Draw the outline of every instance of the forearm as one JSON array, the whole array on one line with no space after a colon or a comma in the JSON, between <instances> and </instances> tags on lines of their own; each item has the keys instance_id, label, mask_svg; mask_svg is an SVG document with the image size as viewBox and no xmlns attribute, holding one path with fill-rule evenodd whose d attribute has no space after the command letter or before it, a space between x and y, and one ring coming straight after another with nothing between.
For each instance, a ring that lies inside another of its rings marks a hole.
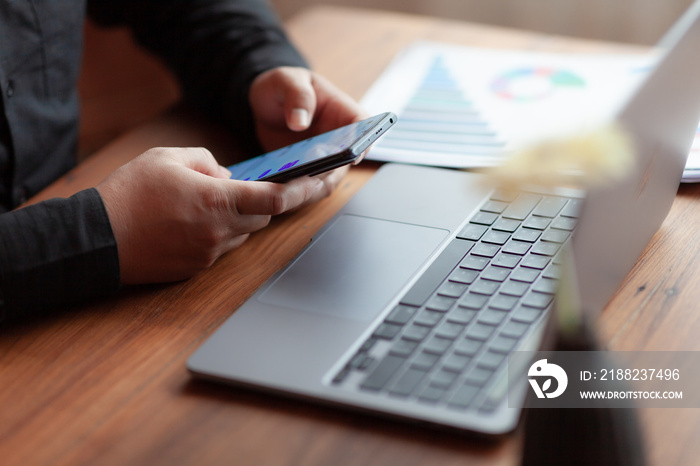
<instances>
[{"instance_id":1,"label":"forearm","mask_svg":"<svg viewBox=\"0 0 700 466\"><path fill-rule=\"evenodd\" d=\"M275 15L263 0L175 0L163 1L103 0L89 4L89 14L104 24L124 24L130 27L141 44L163 59L179 78L186 98L210 116L224 122L249 149L257 149L248 101L248 93L251 82L261 72L280 66L306 66L305 62L288 40Z\"/></svg>"},{"instance_id":2,"label":"forearm","mask_svg":"<svg viewBox=\"0 0 700 466\"><path fill-rule=\"evenodd\" d=\"M65 199L54 199L4 214L0 218L0 320L22 320L32 316L44 316L53 313L63 306L107 295L117 290L119 286L119 266L116 244L107 215L98 192L92 188Z\"/></svg>"}]
</instances>

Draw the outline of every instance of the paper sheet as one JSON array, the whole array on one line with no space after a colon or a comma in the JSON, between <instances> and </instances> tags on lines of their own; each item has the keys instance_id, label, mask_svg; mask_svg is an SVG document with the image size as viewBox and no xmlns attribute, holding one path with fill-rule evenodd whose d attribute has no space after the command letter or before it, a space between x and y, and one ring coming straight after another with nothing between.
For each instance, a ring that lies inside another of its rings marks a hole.
<instances>
[{"instance_id":1,"label":"paper sheet","mask_svg":"<svg viewBox=\"0 0 700 466\"><path fill-rule=\"evenodd\" d=\"M399 115L399 123L370 150L369 159L464 168L489 166L499 163L514 150L547 137L561 137L599 123L614 113L641 81L646 72L655 64L655 54L558 54L514 50L482 49L430 42L416 42L399 54L364 96L362 103L372 114L391 110ZM688 163L684 181L700 180L700 135Z\"/></svg>"}]
</instances>

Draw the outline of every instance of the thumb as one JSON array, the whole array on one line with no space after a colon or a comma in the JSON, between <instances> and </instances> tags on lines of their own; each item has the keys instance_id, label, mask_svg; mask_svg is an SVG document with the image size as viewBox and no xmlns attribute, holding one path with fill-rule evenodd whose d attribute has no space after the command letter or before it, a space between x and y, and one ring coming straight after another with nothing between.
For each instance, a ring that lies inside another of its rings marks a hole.
<instances>
[{"instance_id":1,"label":"thumb","mask_svg":"<svg viewBox=\"0 0 700 466\"><path fill-rule=\"evenodd\" d=\"M284 88L284 100L285 118L288 128L293 131L304 131L311 125L313 116L316 108L316 94L312 82L312 76L309 70L301 68L289 68L283 81Z\"/></svg>"}]
</instances>

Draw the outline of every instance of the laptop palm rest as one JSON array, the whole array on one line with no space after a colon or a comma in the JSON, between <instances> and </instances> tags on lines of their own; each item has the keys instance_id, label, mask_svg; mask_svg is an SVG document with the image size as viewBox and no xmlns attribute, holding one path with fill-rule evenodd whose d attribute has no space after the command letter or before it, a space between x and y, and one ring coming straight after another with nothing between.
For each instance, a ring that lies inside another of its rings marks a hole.
<instances>
[{"instance_id":1,"label":"laptop palm rest","mask_svg":"<svg viewBox=\"0 0 700 466\"><path fill-rule=\"evenodd\" d=\"M258 299L264 303L286 308L312 312L364 322L372 320L401 289L449 233L447 230L347 214L341 216L319 237L315 239Z\"/></svg>"}]
</instances>

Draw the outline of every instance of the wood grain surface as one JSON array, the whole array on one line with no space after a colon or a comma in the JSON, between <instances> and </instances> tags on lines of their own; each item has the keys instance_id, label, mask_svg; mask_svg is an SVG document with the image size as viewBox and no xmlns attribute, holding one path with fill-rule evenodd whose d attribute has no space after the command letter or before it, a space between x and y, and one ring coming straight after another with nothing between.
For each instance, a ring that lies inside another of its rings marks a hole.
<instances>
[{"instance_id":1,"label":"wood grain surface","mask_svg":"<svg viewBox=\"0 0 700 466\"><path fill-rule=\"evenodd\" d=\"M492 442L249 391L193 380L184 367L186 359L255 289L306 245L314 233L372 176L378 165L367 161L352 170L334 195L317 205L274 219L269 228L253 235L244 246L224 256L211 269L187 281L173 284L125 288L113 298L72 309L55 318L0 330L0 463L10 465L59 464L142 465L165 464L315 465L343 464L356 465L513 465L519 462L521 432ZM564 51L618 51L630 48L401 14L321 7L304 12L287 23L291 36L317 69L358 99L400 48L419 38L482 46ZM611 348L622 350L700 350L698 308L700 300L700 226L699 187L683 185L669 217L598 322L602 340ZM96 184L118 166L155 145L205 145L225 162L236 158L235 145L223 130L180 108L142 124L113 141L31 201L69 194ZM695 464L700 454L700 413L695 409L677 410L650 409L642 412L651 465Z\"/></svg>"}]
</instances>

